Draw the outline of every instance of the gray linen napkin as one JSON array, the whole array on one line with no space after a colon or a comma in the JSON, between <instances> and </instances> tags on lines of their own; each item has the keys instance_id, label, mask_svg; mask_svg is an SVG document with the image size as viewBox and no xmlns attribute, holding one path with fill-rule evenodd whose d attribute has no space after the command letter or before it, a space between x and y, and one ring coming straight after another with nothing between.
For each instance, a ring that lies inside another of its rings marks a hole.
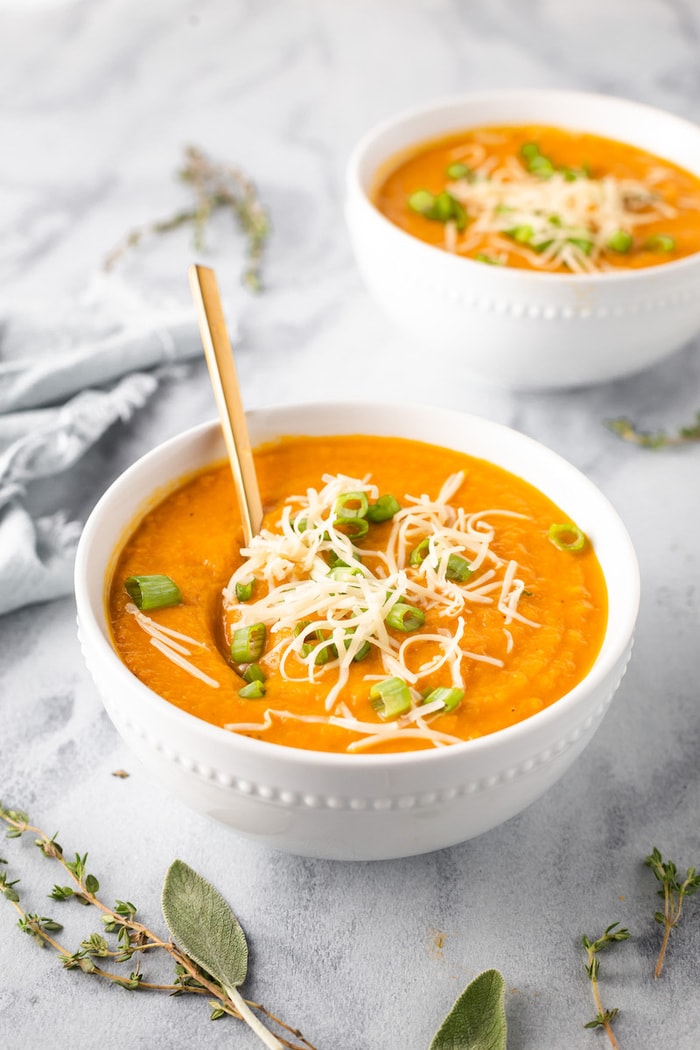
<instances>
[{"instance_id":1,"label":"gray linen napkin","mask_svg":"<svg viewBox=\"0 0 700 1050\"><path fill-rule=\"evenodd\" d=\"M68 519L64 509L58 506L51 514L33 515L27 505L29 490L74 468L86 451L118 420L127 421L155 393L161 379L175 363L201 355L201 344L191 308L165 311L128 311L127 316L138 317L129 328L115 328L114 317L93 308L86 321L89 335L77 340L74 330L56 336L60 348L52 346L46 330L22 320L15 324L11 339L0 334L0 613L70 593L72 585L72 566L82 524ZM11 320L5 327L5 336L13 326Z\"/></svg>"}]
</instances>

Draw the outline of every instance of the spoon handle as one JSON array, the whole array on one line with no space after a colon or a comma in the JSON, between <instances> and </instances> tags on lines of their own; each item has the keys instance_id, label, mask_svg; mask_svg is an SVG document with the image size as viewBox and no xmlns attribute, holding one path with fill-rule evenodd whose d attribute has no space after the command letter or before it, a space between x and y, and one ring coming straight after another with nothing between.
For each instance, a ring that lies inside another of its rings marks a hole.
<instances>
[{"instance_id":1,"label":"spoon handle","mask_svg":"<svg viewBox=\"0 0 700 1050\"><path fill-rule=\"evenodd\" d=\"M194 264L187 270L197 312L201 338L223 432L240 508L245 544L248 545L261 528L263 512L252 453L231 345L228 336L215 273L212 269Z\"/></svg>"}]
</instances>

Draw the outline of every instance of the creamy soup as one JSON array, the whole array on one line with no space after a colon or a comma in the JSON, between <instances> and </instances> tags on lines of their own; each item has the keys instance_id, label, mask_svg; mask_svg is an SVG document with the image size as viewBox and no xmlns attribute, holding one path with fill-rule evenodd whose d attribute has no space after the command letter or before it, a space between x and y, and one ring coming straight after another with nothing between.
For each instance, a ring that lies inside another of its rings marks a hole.
<instances>
[{"instance_id":1,"label":"creamy soup","mask_svg":"<svg viewBox=\"0 0 700 1050\"><path fill-rule=\"evenodd\" d=\"M422 143L390 160L378 174L372 197L377 208L393 223L427 243L486 264L555 272L603 272L654 266L700 251L700 178L666 160L630 145L591 134L545 126L481 127Z\"/></svg>"},{"instance_id":2,"label":"creamy soup","mask_svg":"<svg viewBox=\"0 0 700 1050\"><path fill-rule=\"evenodd\" d=\"M254 455L266 514L261 532L245 549L228 465L219 464L185 480L135 524L117 558L108 603L115 647L126 664L147 686L188 713L237 733L288 746L354 754L442 747L497 731L531 716L558 700L587 674L601 646L607 619L607 596L601 569L589 539L544 494L501 468L462 453L416 441L380 437L288 437L259 448Z\"/></svg>"}]
</instances>

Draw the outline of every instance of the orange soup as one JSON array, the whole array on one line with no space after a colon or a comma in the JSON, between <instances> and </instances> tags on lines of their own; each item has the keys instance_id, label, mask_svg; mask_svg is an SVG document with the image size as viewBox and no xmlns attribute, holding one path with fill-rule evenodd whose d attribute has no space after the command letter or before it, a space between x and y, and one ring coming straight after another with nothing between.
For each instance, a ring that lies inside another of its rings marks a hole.
<instances>
[{"instance_id":1,"label":"orange soup","mask_svg":"<svg viewBox=\"0 0 700 1050\"><path fill-rule=\"evenodd\" d=\"M483 263L553 272L591 273L653 266L700 251L700 178L666 160L635 147L592 134L539 125L478 128L421 144L392 159L377 176L373 197L376 207L393 223L427 243Z\"/></svg>"},{"instance_id":2,"label":"orange soup","mask_svg":"<svg viewBox=\"0 0 700 1050\"><path fill-rule=\"evenodd\" d=\"M147 685L170 702L204 720L248 736L300 748L353 753L371 753L440 747L485 735L525 719L556 701L584 677L600 650L607 620L607 597L602 572L589 540L550 500L526 482L483 460L415 440L359 436L289 437L262 447L254 453L265 511L263 529L244 549L229 466L220 464L185 480L137 523L118 556L108 600L114 643L124 663Z\"/></svg>"}]
</instances>

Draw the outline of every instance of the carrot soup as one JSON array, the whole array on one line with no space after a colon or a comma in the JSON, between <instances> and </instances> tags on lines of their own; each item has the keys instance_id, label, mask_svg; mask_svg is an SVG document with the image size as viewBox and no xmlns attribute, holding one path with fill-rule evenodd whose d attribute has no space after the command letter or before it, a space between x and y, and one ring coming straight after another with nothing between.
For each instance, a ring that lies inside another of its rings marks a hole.
<instances>
[{"instance_id":1,"label":"carrot soup","mask_svg":"<svg viewBox=\"0 0 700 1050\"><path fill-rule=\"evenodd\" d=\"M633 146L590 133L576 132L549 126L529 125L476 128L419 144L389 161L377 175L373 195L375 206L394 224L429 244L483 263L547 272L576 273L609 272L653 266L700 251L700 178L665 159Z\"/></svg>"},{"instance_id":2,"label":"carrot soup","mask_svg":"<svg viewBox=\"0 0 700 1050\"><path fill-rule=\"evenodd\" d=\"M262 531L245 548L228 464L218 464L185 480L136 523L117 558L108 597L114 646L131 671L163 698L197 717L243 735L293 747L356 754L442 747L488 734L518 722L556 702L586 676L601 647L607 620L607 595L603 575L590 541L543 493L501 468L456 451L408 439L358 436L286 437L256 449L255 458L265 512Z\"/></svg>"}]
</instances>

